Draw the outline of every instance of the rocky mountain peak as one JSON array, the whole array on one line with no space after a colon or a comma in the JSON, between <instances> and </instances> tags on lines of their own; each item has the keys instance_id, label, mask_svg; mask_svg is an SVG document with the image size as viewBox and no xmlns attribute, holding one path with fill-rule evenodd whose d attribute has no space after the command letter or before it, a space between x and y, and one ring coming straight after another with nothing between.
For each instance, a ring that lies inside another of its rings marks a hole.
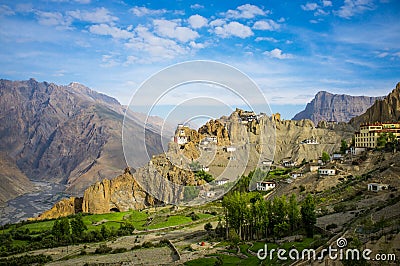
<instances>
[{"instance_id":1,"label":"rocky mountain peak","mask_svg":"<svg viewBox=\"0 0 400 266\"><path fill-rule=\"evenodd\" d=\"M344 94L333 94L326 91L320 91L315 96L311 102L307 104L306 108L302 111L294 116L292 120L310 119L316 124L321 121L348 122L353 118L364 113L369 107L373 105L375 101L383 98L381 97L353 96Z\"/></svg>"}]
</instances>

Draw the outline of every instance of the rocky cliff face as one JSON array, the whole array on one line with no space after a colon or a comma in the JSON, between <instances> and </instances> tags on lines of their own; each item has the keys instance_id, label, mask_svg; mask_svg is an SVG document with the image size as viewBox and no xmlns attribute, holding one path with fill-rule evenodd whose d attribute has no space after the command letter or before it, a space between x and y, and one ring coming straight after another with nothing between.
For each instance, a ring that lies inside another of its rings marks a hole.
<instances>
[{"instance_id":1,"label":"rocky cliff face","mask_svg":"<svg viewBox=\"0 0 400 266\"><path fill-rule=\"evenodd\" d=\"M364 123L381 122L391 122L400 121L400 83L398 83L393 91L387 96L383 99L377 101L363 114L350 120L350 124L357 128L358 128L360 124Z\"/></svg>"},{"instance_id":2,"label":"rocky cliff face","mask_svg":"<svg viewBox=\"0 0 400 266\"><path fill-rule=\"evenodd\" d=\"M6 154L0 152L0 203L5 202L22 194L30 192L33 190L33 185L31 182L21 170L16 166L15 161Z\"/></svg>"},{"instance_id":3,"label":"rocky cliff face","mask_svg":"<svg viewBox=\"0 0 400 266\"><path fill-rule=\"evenodd\" d=\"M26 81L18 81L0 80L0 150L12 159L15 163L15 167L19 169L31 180L46 181L57 183L66 184L70 193L81 194L88 186L97 181L121 174L126 165L123 153L121 137L124 109L116 100L110 97L96 92L78 83L72 83L67 86L61 86L54 84L31 79ZM156 131L149 130L145 140L152 147L147 151L151 154L157 154L162 151L160 138ZM135 119L128 118L125 121L135 133L132 138L138 143L143 143L139 133L143 131L143 126L138 122L141 118ZM148 160L147 153L142 147L138 147L134 157L135 164L131 167L138 167L144 165Z\"/></svg>"},{"instance_id":4,"label":"rocky cliff face","mask_svg":"<svg viewBox=\"0 0 400 266\"><path fill-rule=\"evenodd\" d=\"M305 109L293 117L293 120L310 119L316 124L323 120L327 121L344 122L349 122L352 118L360 115L364 113L368 108L374 104L376 100L383 98L381 97L376 97L356 96L332 94L325 91L322 91L317 93L312 101L308 103Z\"/></svg>"},{"instance_id":5,"label":"rocky cliff face","mask_svg":"<svg viewBox=\"0 0 400 266\"><path fill-rule=\"evenodd\" d=\"M64 199L63 199L55 204L51 209L39 215L39 217L31 219L29 220L35 220L52 219L66 216L77 213L82 212L82 205L83 199L81 198L72 197Z\"/></svg>"}]
</instances>

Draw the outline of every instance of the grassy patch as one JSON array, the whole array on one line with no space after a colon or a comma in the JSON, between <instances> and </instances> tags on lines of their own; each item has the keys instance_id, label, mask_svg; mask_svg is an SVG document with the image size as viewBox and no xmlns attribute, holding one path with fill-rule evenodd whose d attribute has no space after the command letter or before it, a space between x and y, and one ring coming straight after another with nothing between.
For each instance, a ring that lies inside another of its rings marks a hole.
<instances>
[{"instance_id":1,"label":"grassy patch","mask_svg":"<svg viewBox=\"0 0 400 266\"><path fill-rule=\"evenodd\" d=\"M167 220L162 221L152 224L147 228L152 229L156 229L166 227L175 226L185 224L192 222L192 219L189 217L178 215L176 216L171 216L167 218Z\"/></svg>"},{"instance_id":2,"label":"grassy patch","mask_svg":"<svg viewBox=\"0 0 400 266\"><path fill-rule=\"evenodd\" d=\"M197 259L185 262L184 265L191 266L212 266L216 264L217 258L201 258Z\"/></svg>"}]
</instances>

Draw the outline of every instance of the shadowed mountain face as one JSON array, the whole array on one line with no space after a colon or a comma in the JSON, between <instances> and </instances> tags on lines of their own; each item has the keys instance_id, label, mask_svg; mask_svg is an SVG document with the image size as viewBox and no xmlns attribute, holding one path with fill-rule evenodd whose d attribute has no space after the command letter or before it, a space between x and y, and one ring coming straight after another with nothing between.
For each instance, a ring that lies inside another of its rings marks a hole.
<instances>
[{"instance_id":1,"label":"shadowed mountain face","mask_svg":"<svg viewBox=\"0 0 400 266\"><path fill-rule=\"evenodd\" d=\"M400 121L400 83L398 83L393 91L387 96L383 99L377 101L363 114L350 120L350 124L357 128L360 124L364 123L383 122L393 122Z\"/></svg>"},{"instance_id":2,"label":"shadowed mountain face","mask_svg":"<svg viewBox=\"0 0 400 266\"><path fill-rule=\"evenodd\" d=\"M126 165L123 153L121 137L123 119L125 109L113 98L96 92L78 83L72 83L67 86L60 86L31 79L27 81L16 81L0 80L0 150L5 155L0 157L1 162L5 160L7 155L7 166L11 162L15 162L15 167L31 180L68 185L67 189L71 194L82 193L85 188L96 181L115 176L121 174ZM161 152L161 140L157 131L159 127L159 118L156 124L146 131L146 141L151 148L147 150L150 156ZM133 132L138 132L131 137L138 143L143 142L143 127L140 123L141 118L125 120ZM139 167L148 161L148 156L144 148L138 147L132 167ZM7 181L1 178L0 186L4 186ZM5 200L15 197L17 195L9 195ZM135 113L129 116L135 118Z\"/></svg>"},{"instance_id":3,"label":"shadowed mountain face","mask_svg":"<svg viewBox=\"0 0 400 266\"><path fill-rule=\"evenodd\" d=\"M293 117L293 120L310 119L316 124L321 121L349 122L352 118L360 115L364 113L369 107L373 105L375 101L383 97L378 97L356 96L332 94L325 91L322 91L317 93L312 101L308 103L305 109Z\"/></svg>"}]
</instances>

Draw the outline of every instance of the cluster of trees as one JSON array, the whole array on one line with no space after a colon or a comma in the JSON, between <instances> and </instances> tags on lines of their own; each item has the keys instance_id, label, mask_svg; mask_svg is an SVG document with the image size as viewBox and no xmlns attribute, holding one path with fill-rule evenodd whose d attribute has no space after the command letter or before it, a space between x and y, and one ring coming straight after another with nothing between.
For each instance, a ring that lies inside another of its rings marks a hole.
<instances>
[{"instance_id":1,"label":"cluster of trees","mask_svg":"<svg viewBox=\"0 0 400 266\"><path fill-rule=\"evenodd\" d=\"M104 225L99 229L88 231L86 226L83 221L81 213L77 215L69 218L65 217L55 220L51 229L38 232L20 228L14 228L8 232L0 234L0 241L2 244L0 247L0 256L5 256L43 248L50 248L60 246L64 246L69 244L80 243L97 242L102 241L119 236L131 235L135 229L135 228L131 221L127 220L121 223L119 228L109 228ZM20 245L15 245L13 244L15 240L22 240L26 242L26 244Z\"/></svg>"},{"instance_id":2,"label":"cluster of trees","mask_svg":"<svg viewBox=\"0 0 400 266\"><path fill-rule=\"evenodd\" d=\"M300 206L294 194L288 199L284 196L280 197L276 197L271 201L265 201L261 194L257 193L241 193L236 191L224 197L223 202L225 221L224 231L223 226L220 222L215 230L218 235L224 233L226 238L237 238L240 240L257 240L269 237L281 237L304 229L308 237L312 237L314 233L314 226L316 222L315 203L313 197L309 193Z\"/></svg>"},{"instance_id":3,"label":"cluster of trees","mask_svg":"<svg viewBox=\"0 0 400 266\"><path fill-rule=\"evenodd\" d=\"M385 133L381 133L377 139L377 144L378 148L385 148L389 150L395 150L396 148L399 144L397 139L395 135L391 132L388 133L384 132Z\"/></svg>"}]
</instances>

